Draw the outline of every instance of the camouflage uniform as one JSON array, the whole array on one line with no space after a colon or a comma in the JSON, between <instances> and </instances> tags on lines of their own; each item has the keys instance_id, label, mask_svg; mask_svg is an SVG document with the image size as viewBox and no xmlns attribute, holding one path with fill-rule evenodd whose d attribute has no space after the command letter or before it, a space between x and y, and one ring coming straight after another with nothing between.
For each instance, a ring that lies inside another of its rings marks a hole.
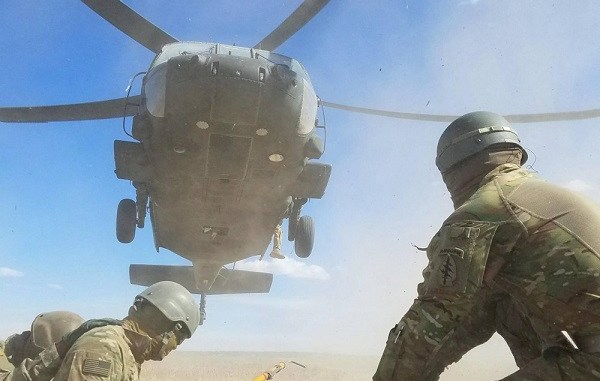
<instances>
[{"instance_id":1,"label":"camouflage uniform","mask_svg":"<svg viewBox=\"0 0 600 381\"><path fill-rule=\"evenodd\" d=\"M16 367L12 371L0 372L0 381L50 381L61 363L61 359L54 344L43 351L34 359L26 358Z\"/></svg>"},{"instance_id":2,"label":"camouflage uniform","mask_svg":"<svg viewBox=\"0 0 600 381\"><path fill-rule=\"evenodd\" d=\"M49 381L53 379L59 380L55 376L57 372L60 368L66 355L71 353L67 351L86 333L98 328L112 325L119 326L123 322L113 319L99 319L95 320L89 320L73 331L63 337L61 341L51 344L34 358L26 358L11 372L0 372L0 381ZM96 347L101 349L96 343ZM90 379L89 374L87 379Z\"/></svg>"},{"instance_id":3,"label":"camouflage uniform","mask_svg":"<svg viewBox=\"0 0 600 381\"><path fill-rule=\"evenodd\" d=\"M2 381L6 379L10 373L11 369L13 369L13 367L8 360L4 352L4 341L0 340L0 381Z\"/></svg>"},{"instance_id":4,"label":"camouflage uniform","mask_svg":"<svg viewBox=\"0 0 600 381\"><path fill-rule=\"evenodd\" d=\"M427 247L429 263L423 273L424 281L418 287L418 297L407 313L391 331L374 380L437 380L444 369L472 348L488 340L496 330L509 344L520 370L502 380L600 380L600 318L600 208L583 197L540 180L517 164L502 164L485 176L478 190L447 219ZM561 331L567 332L579 346L579 350L573 349Z\"/></svg>"},{"instance_id":5,"label":"camouflage uniform","mask_svg":"<svg viewBox=\"0 0 600 381\"><path fill-rule=\"evenodd\" d=\"M68 351L58 371L54 377L54 381L65 381L90 380L127 381L139 379L140 364L136 360L132 351L132 343L127 336L123 327L112 325L93 329L81 336Z\"/></svg>"},{"instance_id":6,"label":"camouflage uniform","mask_svg":"<svg viewBox=\"0 0 600 381\"><path fill-rule=\"evenodd\" d=\"M0 375L2 371L9 371L14 368L13 367L11 363L8 360L4 351L4 341L0 340Z\"/></svg>"},{"instance_id":7,"label":"camouflage uniform","mask_svg":"<svg viewBox=\"0 0 600 381\"><path fill-rule=\"evenodd\" d=\"M9 336L4 344L0 344L0 381L50 381L60 364L61 359L54 342L60 341L63 336L70 333L82 325L83 319L75 313L67 311L50 311L38 315L32 323L31 330ZM2 358L10 363L10 367L2 366Z\"/></svg>"},{"instance_id":8,"label":"camouflage uniform","mask_svg":"<svg viewBox=\"0 0 600 381\"><path fill-rule=\"evenodd\" d=\"M160 361L171 351L177 347L180 341L177 335L161 335L153 340L140 330L136 323L130 320L96 319L87 321L74 331L66 336L59 342L50 346L44 350L34 359L27 358L13 371L0 372L0 381L39 381L62 380L89 380L98 378L104 380L138 380L140 366L143 361L148 359Z\"/></svg>"},{"instance_id":9,"label":"camouflage uniform","mask_svg":"<svg viewBox=\"0 0 600 381\"><path fill-rule=\"evenodd\" d=\"M199 308L190 292L179 284L169 281L162 281L152 285L136 296L126 318L122 320L102 319L89 320L78 327L42 351L35 359L27 358L10 374L4 375L0 374L0 381L74 381L81 380L138 381L141 363L146 360L155 360L159 361L195 332L200 320Z\"/></svg>"}]
</instances>

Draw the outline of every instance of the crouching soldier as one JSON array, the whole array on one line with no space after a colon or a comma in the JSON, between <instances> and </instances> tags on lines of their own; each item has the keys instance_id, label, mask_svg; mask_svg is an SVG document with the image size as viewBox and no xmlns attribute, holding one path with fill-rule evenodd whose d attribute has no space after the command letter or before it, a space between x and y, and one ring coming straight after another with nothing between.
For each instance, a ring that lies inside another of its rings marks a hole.
<instances>
[{"instance_id":1,"label":"crouching soldier","mask_svg":"<svg viewBox=\"0 0 600 381\"><path fill-rule=\"evenodd\" d=\"M190 292L179 284L167 280L150 286L136 297L126 317L122 320L107 319L91 320L83 324L60 341L49 347L33 360L25 360L5 381L73 381L101 379L111 381L138 381L142 363L148 360L161 360L186 339L191 337L199 324L200 318L199 308Z\"/></svg>"}]
</instances>

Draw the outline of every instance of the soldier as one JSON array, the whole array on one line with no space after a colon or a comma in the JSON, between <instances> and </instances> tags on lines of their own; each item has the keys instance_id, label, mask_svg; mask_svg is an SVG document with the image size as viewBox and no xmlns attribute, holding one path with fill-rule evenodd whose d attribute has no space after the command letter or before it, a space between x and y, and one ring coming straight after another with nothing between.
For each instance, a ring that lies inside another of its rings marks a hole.
<instances>
[{"instance_id":1,"label":"soldier","mask_svg":"<svg viewBox=\"0 0 600 381\"><path fill-rule=\"evenodd\" d=\"M31 325L31 329L18 334L11 335L5 342L0 341L0 380L9 380L14 367L18 367L23 360L36 358L45 348L60 340L65 335L71 332L82 324L84 321L80 316L72 312L64 311L53 311L40 314L35 318Z\"/></svg>"},{"instance_id":2,"label":"soldier","mask_svg":"<svg viewBox=\"0 0 600 381\"><path fill-rule=\"evenodd\" d=\"M112 381L138 381L141 364L147 360L162 360L166 355L194 333L199 323L200 315L198 307L189 291L179 284L167 280L150 286L136 297L127 317L122 320L104 319L88 321L54 345L44 350L35 360L25 360L13 373L7 381L50 381L70 381L98 379Z\"/></svg>"},{"instance_id":3,"label":"soldier","mask_svg":"<svg viewBox=\"0 0 600 381\"><path fill-rule=\"evenodd\" d=\"M6 341L3 346L3 353L6 359L12 366L0 366L3 369L11 369L17 366L26 358L34 359L44 349L61 339L65 334L69 333L81 325L85 321L79 315L68 311L53 311L40 314L34 319L31 325L31 329L18 334L11 335Z\"/></svg>"},{"instance_id":4,"label":"soldier","mask_svg":"<svg viewBox=\"0 0 600 381\"><path fill-rule=\"evenodd\" d=\"M285 257L282 253L281 249L282 239L282 232L281 221L280 221L275 228L273 238L273 248L271 254L270 252L270 257L277 259L285 259Z\"/></svg>"},{"instance_id":5,"label":"soldier","mask_svg":"<svg viewBox=\"0 0 600 381\"><path fill-rule=\"evenodd\" d=\"M4 349L5 345L4 341L0 340L0 381L2 378L2 374L10 371L13 367L11 363L8 360L5 353Z\"/></svg>"},{"instance_id":6,"label":"soldier","mask_svg":"<svg viewBox=\"0 0 600 381\"><path fill-rule=\"evenodd\" d=\"M600 233L600 208L582 196L544 181L520 166L528 159L517 135L503 117L489 112L474 112L460 117L448 126L438 142L436 164L450 193L455 209L427 247L428 264L423 273L424 280L418 287L418 297L400 322L391 330L374 380L437 380L444 369L472 348L486 341L497 331L507 342L520 369L502 380L510 381L583 380L600 379Z\"/></svg>"}]
</instances>

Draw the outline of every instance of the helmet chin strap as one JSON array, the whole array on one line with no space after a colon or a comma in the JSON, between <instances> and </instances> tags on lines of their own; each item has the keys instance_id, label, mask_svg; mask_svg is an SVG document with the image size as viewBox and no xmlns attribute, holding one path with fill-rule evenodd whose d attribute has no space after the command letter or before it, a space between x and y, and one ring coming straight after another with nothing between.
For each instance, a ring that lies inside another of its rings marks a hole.
<instances>
[{"instance_id":1,"label":"helmet chin strap","mask_svg":"<svg viewBox=\"0 0 600 381\"><path fill-rule=\"evenodd\" d=\"M145 360L161 361L163 359L172 351L177 348L179 343L176 335L174 331L169 331L153 339L152 342L143 356Z\"/></svg>"}]
</instances>

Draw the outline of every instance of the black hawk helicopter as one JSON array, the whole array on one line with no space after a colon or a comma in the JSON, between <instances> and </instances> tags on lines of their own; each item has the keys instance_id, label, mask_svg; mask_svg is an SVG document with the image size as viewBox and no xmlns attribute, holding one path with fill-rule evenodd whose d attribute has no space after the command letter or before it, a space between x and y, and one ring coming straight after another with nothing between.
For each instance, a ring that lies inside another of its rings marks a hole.
<instances>
[{"instance_id":1,"label":"black hawk helicopter","mask_svg":"<svg viewBox=\"0 0 600 381\"><path fill-rule=\"evenodd\" d=\"M133 284L148 285L161 280L173 280L202 295L233 293L269 292L273 274L227 269L224 265L253 256L264 254L283 218L289 219L287 237L295 243L296 255L305 258L311 254L314 240L314 225L310 216L301 216L302 205L312 198L323 197L332 166L314 161L323 154L324 144L315 132L318 100L306 70L295 59L272 52L311 19L328 1L306 0L274 31L252 48L200 42L180 42L146 20L119 0L83 0L84 4L117 28L156 54L142 81L141 94L99 102L42 107L0 108L0 120L7 122L38 122L87 120L133 116L131 136L135 141L116 140L114 144L115 172L119 179L130 180L135 188L136 198L121 200L117 210L116 232L119 242L128 243L134 239L136 228L144 228L149 213L156 249L166 248L191 261L192 266L130 265L130 280Z\"/></svg>"},{"instance_id":2,"label":"black hawk helicopter","mask_svg":"<svg viewBox=\"0 0 600 381\"><path fill-rule=\"evenodd\" d=\"M274 31L253 47L243 47L201 42L180 42L148 21L118 0L82 0L84 4L117 28L156 54L143 78L141 94L104 101L56 106L0 108L0 120L6 122L32 122L69 121L133 117L132 136L135 141L114 141L116 176L131 181L136 191L136 198L122 200L117 211L117 238L124 243L132 242L136 229L145 227L148 209L156 248L166 248L191 261L192 266L130 265L130 279L133 284L146 285L162 280L173 280L202 295L233 293L269 292L272 281L272 274L226 269L224 265L252 256L263 255L282 219L288 219L288 239L294 242L297 255L307 258L311 253L314 240L314 225L310 216L301 216L302 205L312 198L322 198L331 172L331 165L317 162L323 153L323 144L316 132L316 116L319 105L352 111L406 119L450 122L457 116L392 112L347 106L320 100L316 95L306 70L295 59L272 52L309 21L327 4L329 0L306 0ZM581 112L506 116L511 122L532 122L599 117L598 109Z\"/></svg>"}]
</instances>

